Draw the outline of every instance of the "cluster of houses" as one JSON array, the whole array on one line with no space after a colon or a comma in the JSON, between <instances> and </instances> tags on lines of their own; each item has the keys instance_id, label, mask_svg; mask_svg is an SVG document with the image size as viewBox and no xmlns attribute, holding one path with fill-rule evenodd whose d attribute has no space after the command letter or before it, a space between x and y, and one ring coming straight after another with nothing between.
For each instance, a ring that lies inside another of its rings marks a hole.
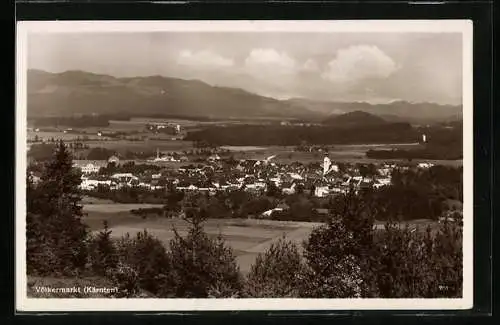
<instances>
[{"instance_id":1,"label":"cluster of houses","mask_svg":"<svg viewBox=\"0 0 500 325\"><path fill-rule=\"evenodd\" d=\"M169 123L150 123L146 124L146 130L155 133L165 133L173 135L177 135L181 133L182 132L182 128L179 124Z\"/></svg>"},{"instance_id":2,"label":"cluster of houses","mask_svg":"<svg viewBox=\"0 0 500 325\"><path fill-rule=\"evenodd\" d=\"M357 166L353 165L345 166L341 169L327 157L320 163L304 164L297 162L290 164L282 164L273 162L274 155L263 160L225 160L214 154L203 164L183 166L179 168L154 168L145 171L141 169L141 173L120 172L119 167L116 173L110 174L100 173L101 169L111 163L118 166L120 162L118 158L114 156L105 161L74 161L74 166L82 171L81 189L92 191L104 186L112 190L124 187L139 187L150 190L159 190L174 187L178 190L206 192L213 194L219 191L228 191L242 189L249 192L262 193L269 190L270 186L284 194L293 194L304 190L317 197L325 197L337 193L344 193L353 188L358 190L363 188L372 187L377 188L391 184L391 174L396 164L382 164L376 165L376 171L369 175L363 174ZM425 163L418 166L420 168L428 168L433 164Z\"/></svg>"},{"instance_id":3,"label":"cluster of houses","mask_svg":"<svg viewBox=\"0 0 500 325\"><path fill-rule=\"evenodd\" d=\"M321 162L305 164L298 162L288 164L274 163L275 155L262 160L245 160L223 159L216 154L212 154L204 164L191 164L180 167L174 167L160 163L160 159L149 160L141 163L155 168L140 168L138 172L125 171L118 166L124 162L114 155L107 160L96 161L82 160L73 160L73 167L81 169L82 175L82 181L80 187L85 190L92 191L103 187L114 190L126 187L140 187L147 190L160 190L174 187L181 191L196 191L214 194L219 191L229 191L242 189L248 192L262 193L268 191L270 186L284 194L292 194L302 191L306 192L317 197L326 197L339 193L344 193L351 189L378 188L391 184L391 175L394 168L404 169L409 167L396 166L396 164L384 163L374 165L376 169L368 174L362 172L360 166L343 164L342 168L327 157ZM111 162L117 167L114 173L102 173L102 168L106 168ZM418 163L417 168L430 168L432 163ZM38 182L38 175L33 175L33 181Z\"/></svg>"}]
</instances>

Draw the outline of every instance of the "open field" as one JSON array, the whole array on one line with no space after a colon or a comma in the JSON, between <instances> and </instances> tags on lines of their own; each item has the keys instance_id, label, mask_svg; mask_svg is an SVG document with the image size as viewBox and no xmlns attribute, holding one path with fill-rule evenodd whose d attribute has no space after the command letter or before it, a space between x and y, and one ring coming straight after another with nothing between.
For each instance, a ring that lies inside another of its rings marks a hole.
<instances>
[{"instance_id":1,"label":"open field","mask_svg":"<svg viewBox=\"0 0 500 325\"><path fill-rule=\"evenodd\" d=\"M84 210L87 205L100 204L111 204L116 203L111 200L98 198L87 196L83 196L82 199L81 203L83 204L84 208Z\"/></svg>"},{"instance_id":2,"label":"open field","mask_svg":"<svg viewBox=\"0 0 500 325\"><path fill-rule=\"evenodd\" d=\"M27 131L27 138L32 140L37 136L39 140L48 140L52 138L56 140L70 141L74 141L78 138L83 138L85 135L88 139L92 139L102 141L110 138L105 137L98 137L97 132L92 134L69 133L65 133L62 131L37 131L39 132L31 131Z\"/></svg>"},{"instance_id":3,"label":"open field","mask_svg":"<svg viewBox=\"0 0 500 325\"><path fill-rule=\"evenodd\" d=\"M244 152L248 151L265 150L266 148L267 147L249 146L221 146L221 149L228 150L232 152Z\"/></svg>"},{"instance_id":4,"label":"open field","mask_svg":"<svg viewBox=\"0 0 500 325\"><path fill-rule=\"evenodd\" d=\"M129 211L134 209L145 208L160 208L164 206L160 204L142 204L144 203L139 204L111 203L106 204L104 203L97 204L88 204L84 206L84 212L96 212L109 213Z\"/></svg>"},{"instance_id":5,"label":"open field","mask_svg":"<svg viewBox=\"0 0 500 325\"><path fill-rule=\"evenodd\" d=\"M319 223L246 219L209 219L204 224L204 228L208 235L214 238L220 234L232 248L237 258L240 268L243 273L249 272L250 268L258 254L264 252L275 242L283 237L298 244L301 249L302 243L309 235L314 228L323 224ZM128 233L132 236L146 229L151 234L159 239L167 246L174 237L173 226L183 236L187 234L188 225L184 220L155 217L149 217L145 219L133 215L124 209L129 206L135 208L147 206L145 205L132 205L116 204L117 208L110 208L108 204L100 206L86 205L84 210L89 214L84 218L84 222L88 225L92 231L97 231L102 228L103 223L106 219L112 232L112 236L118 238ZM427 220L418 220L409 223L412 227L418 224L420 228L430 224L434 225L437 223ZM376 222L376 229L384 229L384 222Z\"/></svg>"},{"instance_id":6,"label":"open field","mask_svg":"<svg viewBox=\"0 0 500 325\"><path fill-rule=\"evenodd\" d=\"M230 149L233 153L235 159L264 159L275 154L276 156L273 161L281 163L287 163L300 162L305 163L318 162L322 162L325 152L310 152L294 151L295 147L289 146L271 146L267 147L231 146ZM385 159L381 160L368 158L366 156L366 151L376 148L381 150L413 148L420 146L419 144L366 144L362 145L336 145L329 148L328 155L331 160L340 162L355 163L399 162L404 161L403 159ZM462 160L437 160L413 159L414 162L429 162L440 165L448 165L457 167L462 165Z\"/></svg>"},{"instance_id":7,"label":"open field","mask_svg":"<svg viewBox=\"0 0 500 325\"><path fill-rule=\"evenodd\" d=\"M247 273L258 254L267 250L271 244L283 236L300 244L306 239L310 232L319 223L291 222L286 222L263 220L239 219L210 219L205 222L204 228L208 235L214 238L220 234L233 249L236 256L242 272ZM85 210L88 214L83 220L94 232L102 228L103 221L107 220L113 236L118 238L128 233L132 236L146 229L150 233L167 245L174 237L173 226L182 236L187 234L188 225L184 220L150 217L144 219L124 211L110 212L105 212L89 209L87 205Z\"/></svg>"},{"instance_id":8,"label":"open field","mask_svg":"<svg viewBox=\"0 0 500 325\"><path fill-rule=\"evenodd\" d=\"M124 152L128 150L140 151L140 150L144 151L149 150L154 151L158 148L159 150L166 151L181 151L188 150L192 149L192 143L188 141L174 140L145 140L141 141L119 140L113 140L109 141L89 141L85 142L91 147L101 147L115 150L120 152Z\"/></svg>"}]
</instances>

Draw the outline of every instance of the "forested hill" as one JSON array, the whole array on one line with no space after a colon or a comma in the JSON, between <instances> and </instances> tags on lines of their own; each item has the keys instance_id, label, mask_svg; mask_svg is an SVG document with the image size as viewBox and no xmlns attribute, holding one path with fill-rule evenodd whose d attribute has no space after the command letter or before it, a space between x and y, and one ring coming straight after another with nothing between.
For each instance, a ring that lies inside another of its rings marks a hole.
<instances>
[{"instance_id":1,"label":"forested hill","mask_svg":"<svg viewBox=\"0 0 500 325\"><path fill-rule=\"evenodd\" d=\"M387 122L382 118L378 116L362 111L354 111L345 114L339 115L335 115L331 116L324 121L323 124L340 127L346 127L369 126L376 126L385 125Z\"/></svg>"},{"instance_id":2,"label":"forested hill","mask_svg":"<svg viewBox=\"0 0 500 325\"><path fill-rule=\"evenodd\" d=\"M185 80L160 76L125 78L116 78L111 76L94 74L81 71L69 71L57 74L31 69L28 73L28 116L66 116L76 114L139 114L143 116L156 115L178 115L188 117L231 118L264 117L295 118L308 118L319 115L301 107L293 107L286 102L271 98L261 96L239 89L213 86L197 80Z\"/></svg>"}]
</instances>

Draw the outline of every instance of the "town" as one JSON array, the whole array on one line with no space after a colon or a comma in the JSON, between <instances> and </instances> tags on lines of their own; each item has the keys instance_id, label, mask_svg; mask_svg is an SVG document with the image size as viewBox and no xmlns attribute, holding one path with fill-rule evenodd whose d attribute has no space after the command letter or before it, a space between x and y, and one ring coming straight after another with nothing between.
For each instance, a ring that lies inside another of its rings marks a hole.
<instances>
[{"instance_id":1,"label":"town","mask_svg":"<svg viewBox=\"0 0 500 325\"><path fill-rule=\"evenodd\" d=\"M312 191L315 197L324 197L336 193L344 193L353 188L357 190L370 187L377 188L391 184L391 174L396 164L384 163L364 165L357 164L333 163L326 155L322 163L314 163L307 165L297 162L287 165L272 162L272 156L264 160L247 160L233 161L221 159L218 154L211 155L205 164L181 166L178 170L153 164L144 164L146 168L137 173L120 173L120 160L115 156L110 157L107 161L74 161L74 167L80 169L82 173L81 189L89 191L97 190L100 186L111 190L136 186L151 190L165 189L173 184L177 190L207 192L214 195L217 191L228 191L240 189L257 193L266 191L269 183L273 184L285 194L294 194L299 188ZM430 168L432 163L417 163L416 168ZM132 161L127 161L124 166L132 166L136 164ZM162 161L175 161L172 155ZM110 174L106 171L113 168L118 172ZM409 166L399 166L401 170L409 170ZM152 163L163 160L159 158L151 161Z\"/></svg>"},{"instance_id":2,"label":"town","mask_svg":"<svg viewBox=\"0 0 500 325\"><path fill-rule=\"evenodd\" d=\"M181 162L170 153L164 155L157 151L157 156L142 163L134 161L121 161L115 154L106 160L73 160L73 166L82 172L80 188L88 195L98 192L110 192L126 188L137 188L144 191L159 192L170 190L185 192L196 192L214 195L219 192L228 192L240 190L259 196L268 192L271 186L283 196L302 193L319 198L326 198L352 190L357 191L373 188L377 189L391 184L391 176L394 170L425 169L430 168L434 164L424 162L411 164L402 162L397 163L385 163L381 162L368 164L337 162L332 162L326 153L322 161L307 163L295 162L288 164L274 162L275 154L262 160L250 159L236 160L232 157L222 158L216 153L209 156L204 163L184 164L177 168L169 166L168 162ZM283 208L275 207L262 212L262 216L269 216L273 212ZM39 177L33 174L34 183Z\"/></svg>"}]
</instances>

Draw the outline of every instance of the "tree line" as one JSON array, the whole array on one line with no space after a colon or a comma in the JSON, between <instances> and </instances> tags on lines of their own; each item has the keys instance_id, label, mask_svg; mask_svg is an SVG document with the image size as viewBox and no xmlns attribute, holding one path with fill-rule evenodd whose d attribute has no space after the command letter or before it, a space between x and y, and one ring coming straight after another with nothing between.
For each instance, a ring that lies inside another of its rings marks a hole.
<instances>
[{"instance_id":1,"label":"tree line","mask_svg":"<svg viewBox=\"0 0 500 325\"><path fill-rule=\"evenodd\" d=\"M283 238L257 257L248 275L240 272L234 252L221 235L216 238L208 236L202 225L208 217L209 199L206 195L189 195L170 204L178 204L179 213L189 224L187 234L182 235L174 228L175 237L166 245L146 231L114 238L106 223L97 235L91 234L84 223L79 189L80 175L72 166L71 155L61 141L52 159L44 167L41 182L35 186L28 175L27 182L27 275L62 277L78 277L98 276L107 278L120 289L114 297L142 297L145 292L154 297L200 298L213 297L277 297L342 298L367 297L394 298L415 298L462 297L462 232L460 224L443 223L438 229L427 228L415 231L389 220L383 231L374 229L374 207L361 197L350 193L341 197L331 207L328 220L313 231L303 244L302 252L298 244Z\"/></svg>"},{"instance_id":2,"label":"tree line","mask_svg":"<svg viewBox=\"0 0 500 325\"><path fill-rule=\"evenodd\" d=\"M450 128L438 127L427 128L420 130L421 133L426 134L427 138L426 143L423 143L421 148L411 149L406 150L402 149L384 150L369 150L365 153L368 158L379 159L419 159L442 160L458 160L463 158L463 143L462 139L463 135L463 129L461 125L454 125Z\"/></svg>"},{"instance_id":3,"label":"tree line","mask_svg":"<svg viewBox=\"0 0 500 325\"><path fill-rule=\"evenodd\" d=\"M300 145L305 143L313 145L342 144L392 143L409 143L417 141L419 137L419 133L408 124L404 123L393 123L381 126L355 126L348 128L344 128L329 126L292 126L270 125L235 125L222 127L216 126L197 131L189 132L184 140L193 141L206 141L213 144L220 145L253 145L257 146L268 145L295 146Z\"/></svg>"}]
</instances>

